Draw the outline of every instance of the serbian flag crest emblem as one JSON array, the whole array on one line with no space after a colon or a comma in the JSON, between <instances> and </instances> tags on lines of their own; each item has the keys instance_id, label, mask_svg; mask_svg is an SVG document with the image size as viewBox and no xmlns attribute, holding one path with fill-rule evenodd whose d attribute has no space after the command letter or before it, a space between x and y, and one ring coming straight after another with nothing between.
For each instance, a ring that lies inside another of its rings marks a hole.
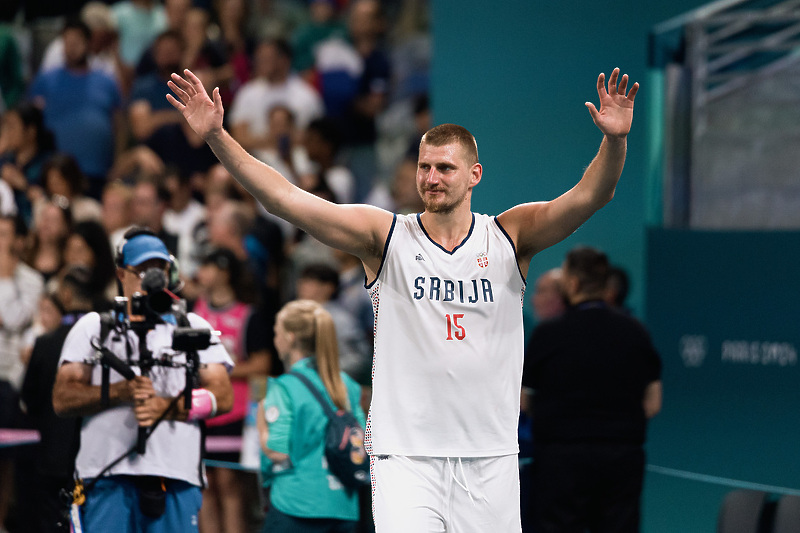
<instances>
[{"instance_id":1,"label":"serbian flag crest emblem","mask_svg":"<svg viewBox=\"0 0 800 533\"><path fill-rule=\"evenodd\" d=\"M482 253L477 254L477 261L478 265L482 268L486 268L488 265L488 258L486 253L484 252L480 252Z\"/></svg>"}]
</instances>

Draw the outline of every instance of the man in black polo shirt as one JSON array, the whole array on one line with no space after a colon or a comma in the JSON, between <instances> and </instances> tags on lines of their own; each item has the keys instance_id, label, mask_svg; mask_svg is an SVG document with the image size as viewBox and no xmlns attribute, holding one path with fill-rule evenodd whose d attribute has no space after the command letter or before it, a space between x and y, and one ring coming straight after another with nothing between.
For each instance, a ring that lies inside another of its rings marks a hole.
<instances>
[{"instance_id":1,"label":"man in black polo shirt","mask_svg":"<svg viewBox=\"0 0 800 533\"><path fill-rule=\"evenodd\" d=\"M78 450L81 418L58 418L53 409L52 392L61 352L66 337L75 322L86 313L92 310L91 272L85 267L77 266L69 269L61 281L56 296L64 311L61 324L55 331L42 335L36 339L23 384L21 394L27 413L42 438L34 449L35 467L26 486L35 492L21 499L27 510L27 532L69 532L70 528L66 513L68 506L60 497L61 489L72 491L76 455Z\"/></svg>"},{"instance_id":2,"label":"man in black polo shirt","mask_svg":"<svg viewBox=\"0 0 800 533\"><path fill-rule=\"evenodd\" d=\"M532 505L537 533L574 532L639 532L640 502L645 461L643 448L647 420L659 412L661 405L661 362L646 330L638 321L607 306L603 300L609 269L608 260L604 253L590 248L577 248L568 253L563 268L563 282L571 307L563 317L540 324L534 331L526 353L523 385L535 390L533 404L534 451Z\"/></svg>"}]
</instances>

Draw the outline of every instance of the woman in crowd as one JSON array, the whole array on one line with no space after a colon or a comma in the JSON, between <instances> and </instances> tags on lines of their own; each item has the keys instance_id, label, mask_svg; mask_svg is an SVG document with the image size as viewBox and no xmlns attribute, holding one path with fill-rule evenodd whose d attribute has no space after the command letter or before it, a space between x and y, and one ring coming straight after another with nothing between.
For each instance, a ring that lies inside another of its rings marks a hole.
<instances>
[{"instance_id":1,"label":"woman in crowd","mask_svg":"<svg viewBox=\"0 0 800 533\"><path fill-rule=\"evenodd\" d=\"M38 187L43 165L51 155L55 147L53 134L45 127L41 110L30 103L23 103L9 110L4 114L0 128L0 177L13 189L16 205L26 224L30 225L33 219L31 203L28 194L31 187Z\"/></svg>"},{"instance_id":2,"label":"woman in crowd","mask_svg":"<svg viewBox=\"0 0 800 533\"><path fill-rule=\"evenodd\" d=\"M268 381L266 400L259 406L258 418L260 443L262 448L262 472L266 485L271 484L270 505L263 528L264 533L297 532L307 531L341 533L354 531L359 515L358 493L346 489L328 469L324 458L325 438L328 418L319 402L294 373L302 374L338 409L353 411L359 422L364 425L364 413L359 404L360 386L340 370L335 328L330 314L318 303L307 300L296 300L285 305L277 315L274 331L274 345L289 373Z\"/></svg>"},{"instance_id":3,"label":"woman in crowd","mask_svg":"<svg viewBox=\"0 0 800 533\"><path fill-rule=\"evenodd\" d=\"M242 436L244 422L249 406L249 380L253 377L266 377L270 368L269 341L263 326L264 320L259 319L252 304L255 292L243 265L232 251L222 248L209 253L202 261L196 275L201 294L194 306L194 312L207 320L214 330L220 331L220 339L236 364L230 375L234 393L234 407L229 413L210 419L206 423L208 436ZM242 533L246 532L243 504L243 485L235 470L214 467L207 470L208 486L204 493L200 519L201 532L211 532ZM238 463L241 459L238 452L207 453L208 459Z\"/></svg>"},{"instance_id":4,"label":"woman in crowd","mask_svg":"<svg viewBox=\"0 0 800 533\"><path fill-rule=\"evenodd\" d=\"M254 43L247 31L247 26L250 21L249 4L244 0L214 0L213 5L219 28L218 44L226 53L232 69L232 78L224 91L221 87L221 94L224 104L229 105L239 87L250 79L251 59Z\"/></svg>"},{"instance_id":5,"label":"woman in crowd","mask_svg":"<svg viewBox=\"0 0 800 533\"><path fill-rule=\"evenodd\" d=\"M63 255L66 241L71 232L72 224L72 213L68 202L62 197L56 197L51 200L43 200L37 209L32 230L29 235L29 240L26 251L23 257L26 263L41 274L46 282L62 269L64 261Z\"/></svg>"},{"instance_id":6,"label":"woman in crowd","mask_svg":"<svg viewBox=\"0 0 800 533\"><path fill-rule=\"evenodd\" d=\"M44 188L44 192L47 197L60 196L66 198L69 203L75 223L85 220L102 220L102 207L98 201L85 195L88 185L88 180L81 170L76 160L70 155L63 153L59 153L52 156L45 164L42 174L42 184Z\"/></svg>"},{"instance_id":7,"label":"woman in crowd","mask_svg":"<svg viewBox=\"0 0 800 533\"><path fill-rule=\"evenodd\" d=\"M117 293L115 278L115 265L108 236L100 223L93 220L87 220L76 224L71 234L67 239L64 253L65 273L70 267L79 266L87 267L91 272L90 288L92 293L93 309L97 311L102 311L110 308L112 300Z\"/></svg>"}]
</instances>

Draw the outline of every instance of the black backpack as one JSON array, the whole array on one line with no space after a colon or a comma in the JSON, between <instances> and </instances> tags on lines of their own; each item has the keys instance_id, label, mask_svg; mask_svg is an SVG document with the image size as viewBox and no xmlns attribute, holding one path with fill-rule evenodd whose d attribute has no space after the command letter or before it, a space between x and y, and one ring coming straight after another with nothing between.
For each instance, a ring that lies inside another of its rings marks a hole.
<instances>
[{"instance_id":1,"label":"black backpack","mask_svg":"<svg viewBox=\"0 0 800 533\"><path fill-rule=\"evenodd\" d=\"M329 421L326 431L325 454L329 469L341 482L347 489L356 489L370 484L369 471L369 462L364 446L364 430L351 411L340 410L334 411L329 402L311 382L307 377L297 372L289 372L296 377L306 386L322 407Z\"/></svg>"}]
</instances>

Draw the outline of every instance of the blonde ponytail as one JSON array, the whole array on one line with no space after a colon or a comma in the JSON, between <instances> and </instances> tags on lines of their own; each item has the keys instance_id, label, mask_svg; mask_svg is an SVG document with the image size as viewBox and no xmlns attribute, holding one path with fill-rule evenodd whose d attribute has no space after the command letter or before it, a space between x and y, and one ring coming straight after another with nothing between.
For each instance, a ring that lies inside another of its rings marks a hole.
<instances>
[{"instance_id":1,"label":"blonde ponytail","mask_svg":"<svg viewBox=\"0 0 800 533\"><path fill-rule=\"evenodd\" d=\"M318 373L330 397L338 409L350 410L350 404L346 387L340 375L338 345L335 327L331 315L319 304L310 300L296 300L286 304L278 314L277 320L281 321L285 330L295 334L297 348L316 359Z\"/></svg>"},{"instance_id":2,"label":"blonde ponytail","mask_svg":"<svg viewBox=\"0 0 800 533\"><path fill-rule=\"evenodd\" d=\"M341 377L339 362L338 344L335 327L331 315L324 308L320 307L315 311L316 335L316 357L319 374L334 404L340 409L349 410L349 402L346 387Z\"/></svg>"}]
</instances>

